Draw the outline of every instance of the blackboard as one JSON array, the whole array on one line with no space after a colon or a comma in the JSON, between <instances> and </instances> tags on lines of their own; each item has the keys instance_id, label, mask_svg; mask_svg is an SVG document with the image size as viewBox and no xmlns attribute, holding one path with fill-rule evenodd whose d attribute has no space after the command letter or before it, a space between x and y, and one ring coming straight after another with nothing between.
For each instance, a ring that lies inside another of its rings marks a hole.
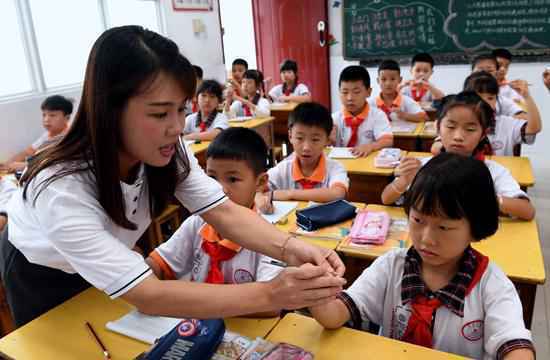
<instances>
[{"instance_id":1,"label":"blackboard","mask_svg":"<svg viewBox=\"0 0 550 360\"><path fill-rule=\"evenodd\" d=\"M508 48L514 55L541 59L550 55L550 0L422 0L418 1L398 0L343 0L343 44L344 58L348 60L378 61L383 58L408 58L415 53L425 51L446 63L467 62L472 54L490 51L495 48Z\"/></svg>"}]
</instances>

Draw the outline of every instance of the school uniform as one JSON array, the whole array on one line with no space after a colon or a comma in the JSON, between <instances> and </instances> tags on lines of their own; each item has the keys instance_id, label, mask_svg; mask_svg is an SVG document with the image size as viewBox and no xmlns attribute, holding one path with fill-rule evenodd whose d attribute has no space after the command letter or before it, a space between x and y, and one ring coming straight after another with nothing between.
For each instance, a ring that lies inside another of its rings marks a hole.
<instances>
[{"instance_id":1,"label":"school uniform","mask_svg":"<svg viewBox=\"0 0 550 360\"><path fill-rule=\"evenodd\" d=\"M361 113L354 116L345 109L332 114L333 121L336 128L336 141L335 146L342 147L353 147L361 145L374 143L384 137L393 137L391 127L387 117L381 110L366 103Z\"/></svg>"},{"instance_id":2,"label":"school uniform","mask_svg":"<svg viewBox=\"0 0 550 360\"><path fill-rule=\"evenodd\" d=\"M0 180L0 215L7 215L7 205L10 199L17 190L17 185L10 179L3 176Z\"/></svg>"},{"instance_id":3,"label":"school uniform","mask_svg":"<svg viewBox=\"0 0 550 360\"><path fill-rule=\"evenodd\" d=\"M269 281L278 275L282 268L268 263L274 259L244 248L228 240L224 240L218 233L199 216L191 216L183 223L170 239L159 246L150 255L151 259L158 264L163 274L163 279L179 279L196 282L236 284L258 281Z\"/></svg>"},{"instance_id":4,"label":"school uniform","mask_svg":"<svg viewBox=\"0 0 550 360\"><path fill-rule=\"evenodd\" d=\"M428 102L430 103L434 100L432 94L427 85L417 86L413 86L407 85L402 88L400 92L401 94L406 96L412 99L418 103Z\"/></svg>"},{"instance_id":5,"label":"school uniform","mask_svg":"<svg viewBox=\"0 0 550 360\"><path fill-rule=\"evenodd\" d=\"M289 96L289 95L294 96L301 96L310 94L308 87L304 84L303 83L299 83L292 92L289 88L286 93L284 92L283 91L283 84L280 84L273 87L268 93L271 98L275 101L284 95Z\"/></svg>"},{"instance_id":6,"label":"school uniform","mask_svg":"<svg viewBox=\"0 0 550 360\"><path fill-rule=\"evenodd\" d=\"M242 101L237 100L233 101L230 107L230 116L247 116L262 117L266 117L270 115L270 104L268 100L262 97L261 97L256 105L254 112L246 105L241 102Z\"/></svg>"},{"instance_id":7,"label":"school uniform","mask_svg":"<svg viewBox=\"0 0 550 360\"><path fill-rule=\"evenodd\" d=\"M68 129L68 125L67 125L64 130L59 133L58 135L52 136L46 131L37 139L31 144L31 148L35 151L36 151L42 148L42 147L55 140L62 137Z\"/></svg>"},{"instance_id":8,"label":"school uniform","mask_svg":"<svg viewBox=\"0 0 550 360\"><path fill-rule=\"evenodd\" d=\"M508 116L512 117L518 114L525 112L519 105L512 100L503 96L500 93L497 97L497 101L496 105L495 114L497 116L501 115Z\"/></svg>"},{"instance_id":9,"label":"school uniform","mask_svg":"<svg viewBox=\"0 0 550 360\"><path fill-rule=\"evenodd\" d=\"M186 101L184 110L185 116L188 116L199 111L198 105L198 101L195 99L190 99Z\"/></svg>"},{"instance_id":10,"label":"school uniform","mask_svg":"<svg viewBox=\"0 0 550 360\"><path fill-rule=\"evenodd\" d=\"M524 99L522 95L521 95L508 84L503 84L499 86L499 95L502 95L502 97L507 98L515 102L522 102Z\"/></svg>"},{"instance_id":11,"label":"school uniform","mask_svg":"<svg viewBox=\"0 0 550 360\"><path fill-rule=\"evenodd\" d=\"M328 158L322 153L318 164L311 176L307 177L303 175L298 159L293 153L274 167L268 170L269 184L270 190L306 189L327 188L338 186L342 187L347 191L349 187L349 179L346 171L342 164L336 160Z\"/></svg>"},{"instance_id":12,"label":"school uniform","mask_svg":"<svg viewBox=\"0 0 550 360\"><path fill-rule=\"evenodd\" d=\"M382 98L379 96L375 98L369 98L369 106L376 107L384 112L390 121L405 121L404 119L400 119L394 111L396 109L406 113L413 114L423 113L425 116L425 113L422 109L419 104L409 97L400 93L396 97L393 101L391 107L386 106Z\"/></svg>"},{"instance_id":13,"label":"school uniform","mask_svg":"<svg viewBox=\"0 0 550 360\"><path fill-rule=\"evenodd\" d=\"M98 201L95 178L89 169L62 177L41 188L41 182L61 169L61 165L42 170L28 185L26 202L22 197L22 188L18 189L9 202L9 240L2 241L2 275L9 303L18 325L25 323L74 295L91 284L112 298L116 298L124 294L150 275L151 271L141 255L131 250L151 223L148 185L143 163L133 184L120 182L126 217L138 227L134 230L126 229L113 222ZM227 200L222 188L216 181L206 175L189 149L185 145L184 150L189 162L188 173L177 186L174 195L191 214L201 214L221 204ZM183 175L187 172L183 169L179 169ZM34 198L41 189L40 196Z\"/></svg>"},{"instance_id":14,"label":"school uniform","mask_svg":"<svg viewBox=\"0 0 550 360\"><path fill-rule=\"evenodd\" d=\"M530 145L534 143L536 138L536 134L526 134L525 131L527 124L526 120L514 118L509 116L500 115L495 117L495 126L494 131L488 134L488 137L491 143L491 146L495 154L501 156L512 156L514 155L513 151L515 146L519 144L528 144Z\"/></svg>"},{"instance_id":15,"label":"school uniform","mask_svg":"<svg viewBox=\"0 0 550 360\"><path fill-rule=\"evenodd\" d=\"M350 287L339 296L350 312L352 327L367 329L369 323L381 324L381 334L384 336L476 359L486 359L499 358L510 350L520 348L529 348L534 350L530 331L525 328L521 303L513 284L499 268L486 257L469 247L465 252L460 262L458 272L448 285L435 292L430 291L421 278L421 258L414 248L392 250L375 260Z\"/></svg>"},{"instance_id":16,"label":"school uniform","mask_svg":"<svg viewBox=\"0 0 550 360\"><path fill-rule=\"evenodd\" d=\"M221 112L217 112L212 122L209 126L205 126L205 120L207 119L202 119L200 125L197 120L198 116L198 112L186 117L185 121L185 125L183 131L184 135L192 133L196 133L203 132L215 129L226 130L229 126L229 122L227 116Z\"/></svg>"}]
</instances>

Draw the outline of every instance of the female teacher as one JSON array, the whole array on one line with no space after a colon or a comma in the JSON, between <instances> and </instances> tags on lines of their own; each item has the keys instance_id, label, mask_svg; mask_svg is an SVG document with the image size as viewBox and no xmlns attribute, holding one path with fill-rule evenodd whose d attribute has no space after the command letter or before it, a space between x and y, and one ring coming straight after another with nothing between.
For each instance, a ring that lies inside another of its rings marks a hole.
<instances>
[{"instance_id":1,"label":"female teacher","mask_svg":"<svg viewBox=\"0 0 550 360\"><path fill-rule=\"evenodd\" d=\"M209 318L234 316L283 309L293 309L322 303L334 297L344 284L344 266L334 251L319 248L288 236L257 217L251 210L238 206L227 199L220 185L201 170L195 158L179 140L183 124L185 103L195 93L195 75L191 65L171 40L137 26L126 26L111 29L102 34L93 46L88 61L79 109L69 131L61 141L36 156L21 179L22 187L8 205L8 233L4 231L1 247L2 277L15 322L19 327L91 285L105 292L112 298L121 297L145 313L164 316ZM141 255L132 249L151 222L151 217L161 212L173 194L192 214L199 214L222 234L243 246L300 267L289 267L270 282L233 285L215 285L182 281L160 281L154 276Z\"/></svg>"}]
</instances>

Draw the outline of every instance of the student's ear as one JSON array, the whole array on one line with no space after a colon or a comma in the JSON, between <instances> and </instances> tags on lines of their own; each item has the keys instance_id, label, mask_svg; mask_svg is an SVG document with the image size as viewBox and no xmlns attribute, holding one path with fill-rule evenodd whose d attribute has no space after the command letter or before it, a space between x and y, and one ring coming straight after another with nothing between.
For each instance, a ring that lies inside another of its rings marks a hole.
<instances>
[{"instance_id":1,"label":"student's ear","mask_svg":"<svg viewBox=\"0 0 550 360\"><path fill-rule=\"evenodd\" d=\"M366 96L367 98L371 96L372 90L371 86L370 88L369 86L366 91Z\"/></svg>"},{"instance_id":2,"label":"student's ear","mask_svg":"<svg viewBox=\"0 0 550 360\"><path fill-rule=\"evenodd\" d=\"M288 131L288 136L290 142L292 139L292 130L290 127Z\"/></svg>"},{"instance_id":3,"label":"student's ear","mask_svg":"<svg viewBox=\"0 0 550 360\"><path fill-rule=\"evenodd\" d=\"M263 192L267 189L268 185L269 177L267 172L263 172L257 176L256 181L256 191L259 192Z\"/></svg>"},{"instance_id":4,"label":"student's ear","mask_svg":"<svg viewBox=\"0 0 550 360\"><path fill-rule=\"evenodd\" d=\"M399 78L399 82L400 84L403 80L402 76L400 74Z\"/></svg>"}]
</instances>

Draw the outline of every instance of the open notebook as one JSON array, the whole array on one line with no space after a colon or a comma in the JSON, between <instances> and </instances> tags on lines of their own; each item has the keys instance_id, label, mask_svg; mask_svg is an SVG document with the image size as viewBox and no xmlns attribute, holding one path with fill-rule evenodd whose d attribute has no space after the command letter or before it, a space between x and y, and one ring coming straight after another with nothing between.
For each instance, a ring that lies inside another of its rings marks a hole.
<instances>
[{"instance_id":1,"label":"open notebook","mask_svg":"<svg viewBox=\"0 0 550 360\"><path fill-rule=\"evenodd\" d=\"M105 323L107 329L149 344L153 344L155 340L164 335L177 325L182 320L180 319L167 317L145 315L135 310L133 310L119 319Z\"/></svg>"},{"instance_id":2,"label":"open notebook","mask_svg":"<svg viewBox=\"0 0 550 360\"><path fill-rule=\"evenodd\" d=\"M351 153L352 148L346 147L333 147L329 153L329 158L338 159L353 159L359 157Z\"/></svg>"},{"instance_id":3,"label":"open notebook","mask_svg":"<svg viewBox=\"0 0 550 360\"><path fill-rule=\"evenodd\" d=\"M274 212L271 214L260 214L263 218L272 224L275 224L289 215L292 211L296 209L298 205L298 202L277 201L273 201Z\"/></svg>"}]
</instances>

